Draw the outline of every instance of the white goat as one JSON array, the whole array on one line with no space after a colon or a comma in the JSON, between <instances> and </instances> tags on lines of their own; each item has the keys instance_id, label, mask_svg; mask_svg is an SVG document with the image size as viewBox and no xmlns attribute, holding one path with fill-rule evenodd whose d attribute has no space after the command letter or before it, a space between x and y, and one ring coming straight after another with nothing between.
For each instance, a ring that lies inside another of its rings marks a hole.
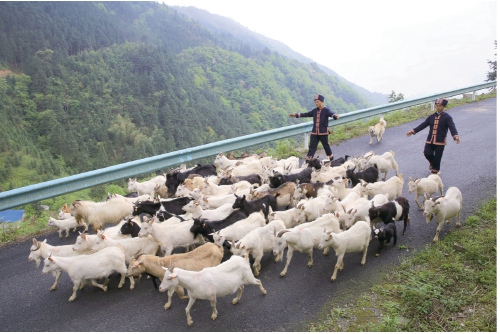
<instances>
[{"instance_id":1,"label":"white goat","mask_svg":"<svg viewBox=\"0 0 500 334\"><path fill-rule=\"evenodd\" d=\"M193 233L189 230L193 225L193 220L184 221L177 224L165 224L156 222L156 217L142 223L141 229L139 233L139 237L144 237L151 234L152 237L160 244L161 248L165 255L170 255L175 247L185 247L187 252L189 251L189 247L195 244L203 244L205 243L201 234L200 234L195 238Z\"/></svg>"},{"instance_id":2,"label":"white goat","mask_svg":"<svg viewBox=\"0 0 500 334\"><path fill-rule=\"evenodd\" d=\"M439 234L445 222L449 224L452 218L457 217L456 227L460 227L460 215L462 208L462 195L460 191L457 187L450 187L446 192L445 196L432 198L426 193L426 200L424 203L424 210L423 214L428 224L434 217L436 222L438 225L435 237L434 236L433 242L437 242L439 238Z\"/></svg>"},{"instance_id":3,"label":"white goat","mask_svg":"<svg viewBox=\"0 0 500 334\"><path fill-rule=\"evenodd\" d=\"M180 268L170 269L165 268L165 274L159 290L163 292L173 286L180 285L187 289L189 297L189 301L186 310L187 322L190 327L194 323L189 312L194 303L198 299L206 299L210 301L213 312L210 319L215 320L218 314L216 307L216 301L218 297L222 297L233 293L237 291L237 296L233 299L232 303L237 304L241 298L243 290L245 284L251 284L258 285L262 293L266 295L267 293L260 280L254 277L249 265L248 257L244 258L239 256L233 255L230 259L215 267L206 268L198 272L185 270Z\"/></svg>"},{"instance_id":4,"label":"white goat","mask_svg":"<svg viewBox=\"0 0 500 334\"><path fill-rule=\"evenodd\" d=\"M323 167L319 170L315 171L317 170L312 171L311 176L311 183L322 182L327 182L335 178L339 178L346 177L346 170L344 166L328 167L330 166L321 166Z\"/></svg>"},{"instance_id":5,"label":"white goat","mask_svg":"<svg viewBox=\"0 0 500 334\"><path fill-rule=\"evenodd\" d=\"M30 249L30 253L28 259L30 261L35 261L37 267L39 267L42 257L45 259L49 257L51 254L55 256L70 257L78 255L89 254L91 253L90 250L78 251L73 250L73 246L71 245L52 246L46 242L47 240L42 241L38 241L33 237L33 244ZM63 272L60 270L52 272L52 274L55 278L55 283L51 286L50 290L56 290L60 276Z\"/></svg>"},{"instance_id":6,"label":"white goat","mask_svg":"<svg viewBox=\"0 0 500 334\"><path fill-rule=\"evenodd\" d=\"M378 194L370 200L365 198L361 198L352 203L350 209L345 212L344 217L344 228L349 229L355 222L364 220L369 222L369 210L373 205L376 207L385 204L389 201L386 195Z\"/></svg>"},{"instance_id":7,"label":"white goat","mask_svg":"<svg viewBox=\"0 0 500 334\"><path fill-rule=\"evenodd\" d=\"M112 194L108 193L107 199L109 199L117 197L123 198L125 200L133 204L134 204L138 201L154 200L153 199L153 197L152 197L148 194L139 195L138 197L126 197L116 193Z\"/></svg>"},{"instance_id":8,"label":"white goat","mask_svg":"<svg viewBox=\"0 0 500 334\"><path fill-rule=\"evenodd\" d=\"M163 257L143 254L131 258L126 276L139 276L144 272L159 278L160 282L164 279L165 270L161 267L168 266L173 266L187 270L198 271L208 267L212 267L220 264L224 254L222 247L217 246L212 243L207 243L187 253L174 254ZM168 300L164 307L165 311L169 309L171 305L173 292L176 292L180 299L190 298L184 295L184 288L180 285L167 291Z\"/></svg>"},{"instance_id":9,"label":"white goat","mask_svg":"<svg viewBox=\"0 0 500 334\"><path fill-rule=\"evenodd\" d=\"M119 289L123 286L127 269L125 265L125 256L122 249L118 247L108 247L96 253L88 255L81 255L69 257L50 256L44 260L44 266L42 272L44 274L61 270L67 272L73 282L73 293L68 301L73 301L76 297L76 293L81 284L85 280L91 280L93 285L107 291L108 276L116 271L122 275L118 287ZM104 284L100 284L95 280L105 278Z\"/></svg>"},{"instance_id":10,"label":"white goat","mask_svg":"<svg viewBox=\"0 0 500 334\"><path fill-rule=\"evenodd\" d=\"M338 233L334 231L330 231L323 233L318 247L319 249L331 247L335 250L337 257L337 261L331 280L333 281L336 279L338 270L343 270L344 266L343 260L345 253L362 251L363 253L361 264L364 265L366 261L366 256L371 234L370 224L365 221L357 221L349 230Z\"/></svg>"},{"instance_id":11,"label":"white goat","mask_svg":"<svg viewBox=\"0 0 500 334\"><path fill-rule=\"evenodd\" d=\"M252 174L261 174L263 171L262 163L258 160L254 160L256 161L252 161L239 165L236 166L231 169L231 175L236 177L237 176L246 176Z\"/></svg>"},{"instance_id":12,"label":"white goat","mask_svg":"<svg viewBox=\"0 0 500 334\"><path fill-rule=\"evenodd\" d=\"M277 220L281 220L285 224L286 228L292 228L302 223L306 223L306 217L303 213L303 210L295 207L284 211L272 211L272 208L270 208L269 221Z\"/></svg>"},{"instance_id":13,"label":"white goat","mask_svg":"<svg viewBox=\"0 0 500 334\"><path fill-rule=\"evenodd\" d=\"M438 174L432 174L427 177L418 179L412 179L410 176L408 184L410 194L415 191L416 195L415 200L419 209L423 210L423 206L425 201L425 193L432 195L439 190L442 197L443 195L443 184L442 180ZM420 204L418 199L422 195L422 204Z\"/></svg>"},{"instance_id":14,"label":"white goat","mask_svg":"<svg viewBox=\"0 0 500 334\"><path fill-rule=\"evenodd\" d=\"M62 210L61 209L58 215L58 218L59 220L72 218L73 217L70 212L66 212Z\"/></svg>"},{"instance_id":15,"label":"white goat","mask_svg":"<svg viewBox=\"0 0 500 334\"><path fill-rule=\"evenodd\" d=\"M159 243L155 241L152 237L142 238L133 238L118 240L111 239L107 237L101 231L97 234L97 238L94 238L91 243L91 251L94 253L99 251L104 248L109 247L119 247L123 249L125 256L127 265L131 257L139 252L152 255L155 255L159 247ZM133 287L131 285L131 290Z\"/></svg>"},{"instance_id":16,"label":"white goat","mask_svg":"<svg viewBox=\"0 0 500 334\"><path fill-rule=\"evenodd\" d=\"M398 175L398 165L394 157L395 155L393 151L388 151L381 155L374 155L374 151L369 151L364 157L359 159L358 164L358 168L360 171L365 169L376 164L379 171L379 176L384 173L382 180L386 179L388 171L392 169L394 170L396 175Z\"/></svg>"},{"instance_id":17,"label":"white goat","mask_svg":"<svg viewBox=\"0 0 500 334\"><path fill-rule=\"evenodd\" d=\"M363 181L360 182L361 186L360 189L362 196L369 196L372 198L377 194L383 194L387 196L388 200L392 201L397 197L401 196L404 183L403 175L401 172L399 175L391 177L386 181L381 181L372 183L368 183Z\"/></svg>"},{"instance_id":18,"label":"white goat","mask_svg":"<svg viewBox=\"0 0 500 334\"><path fill-rule=\"evenodd\" d=\"M200 204L200 203L193 201L189 202L189 203L182 207L182 210L186 211L186 214L192 213L193 219L198 218L205 218L209 220L221 220L225 218L235 210L232 207L233 203L227 203L215 209L210 210L204 210Z\"/></svg>"},{"instance_id":19,"label":"white goat","mask_svg":"<svg viewBox=\"0 0 500 334\"><path fill-rule=\"evenodd\" d=\"M88 225L91 225L95 231L102 229L105 223L109 223L115 225L121 222L123 218L132 214L133 210L133 204L130 203L122 198L117 197L105 202L97 202L78 200L74 201L71 206L71 214L76 218L77 222L82 223L82 220L86 221Z\"/></svg>"},{"instance_id":20,"label":"white goat","mask_svg":"<svg viewBox=\"0 0 500 334\"><path fill-rule=\"evenodd\" d=\"M275 234L287 228L282 220L277 219L270 222L266 225L253 230L248 233L236 243L232 243L231 248L231 252L236 255L244 256L246 254L252 255L255 260L252 266L253 270L255 276L259 276L261 267L261 259L265 253L273 251L275 240ZM275 256L275 263L282 260L283 256L283 250Z\"/></svg>"},{"instance_id":21,"label":"white goat","mask_svg":"<svg viewBox=\"0 0 500 334\"><path fill-rule=\"evenodd\" d=\"M151 180L142 182L138 182L136 178L129 178L128 185L128 191L137 191L138 195L144 195L144 194L148 195L152 198L154 197L155 189L156 186L160 186L156 182Z\"/></svg>"},{"instance_id":22,"label":"white goat","mask_svg":"<svg viewBox=\"0 0 500 334\"><path fill-rule=\"evenodd\" d=\"M281 271L280 276L285 276L293 255L294 250L303 253L307 253L309 260L307 266L312 268L313 262L313 249L318 248L323 230L333 231L337 233L341 233L339 221L334 214L325 214L314 221L309 223L300 224L292 229L283 230L277 234L277 236L273 250L273 254L276 255L283 250L287 245L288 247L286 265L282 272ZM327 246L323 251L323 255L327 255L329 250Z\"/></svg>"},{"instance_id":23,"label":"white goat","mask_svg":"<svg viewBox=\"0 0 500 334\"><path fill-rule=\"evenodd\" d=\"M266 221L263 213L261 212L255 212L251 214L246 218L242 220L236 222L216 232L212 233L214 241L216 245L222 246L226 240L234 242L243 238L246 234L255 229L266 225Z\"/></svg>"},{"instance_id":24,"label":"white goat","mask_svg":"<svg viewBox=\"0 0 500 334\"><path fill-rule=\"evenodd\" d=\"M71 217L67 219L57 219L50 217L49 216L48 226L55 226L59 228L58 233L60 239L62 236L62 231L66 231L66 238L70 237L69 236L69 230L73 228L73 232L76 232L76 228L81 226L85 227L83 232L87 232L88 228L87 224L83 221L81 225L79 225L74 217Z\"/></svg>"}]
</instances>

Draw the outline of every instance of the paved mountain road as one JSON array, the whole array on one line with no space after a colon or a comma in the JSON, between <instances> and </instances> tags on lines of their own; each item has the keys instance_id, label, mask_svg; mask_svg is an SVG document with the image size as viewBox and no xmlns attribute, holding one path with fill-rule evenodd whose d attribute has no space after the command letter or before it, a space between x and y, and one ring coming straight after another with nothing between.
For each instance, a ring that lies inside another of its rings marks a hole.
<instances>
[{"instance_id":1,"label":"paved mountain road","mask_svg":"<svg viewBox=\"0 0 500 334\"><path fill-rule=\"evenodd\" d=\"M345 269L339 273L336 283L329 281L337 258L331 249L329 256L323 257L318 249L314 253L314 266L308 269L306 254L295 253L286 277L279 278L285 262L275 264L270 253L263 258L260 279L269 293L264 297L256 286L246 286L240 304L231 305L232 295L217 299L218 318L214 321L210 320L211 309L208 301L198 300L190 311L194 321L193 327L187 327L185 311L187 300L180 300L175 296L170 310L165 311L163 307L167 295L154 290L151 282L144 279L131 292L128 279L123 289L117 289L118 275L113 275L107 292L91 287L78 291L76 301L68 302L73 286L67 274L63 274L56 291L49 291L54 277L41 274L41 268L27 261L32 239L0 248L0 289L1 293L0 320L2 331L170 331L288 331L307 330L309 324L333 302L346 303L352 301L374 283L380 281L388 271L404 257L432 242L437 226L433 220L428 226L414 202L414 195L408 194L408 175L415 178L428 176L428 164L422 153L427 130L409 138L404 133L419 124L420 120L387 129L381 142L368 145L369 139L367 135L344 142L332 148L336 157L347 154L354 156L374 150L377 155L392 150L406 181L402 192L409 200L411 222L405 236L401 236L402 228L398 228L398 245L406 245L410 250L400 250L396 247L384 247L380 257L375 257L376 241L370 244L366 265L360 266L361 254L346 254ZM483 201L492 198L497 192L497 134L496 99L488 99L448 110L454 118L461 140L457 146L448 135L449 142L444 153L441 176L445 187L457 186L463 193L463 207L462 224L468 215L474 212ZM77 234L72 232L69 238L58 239L57 232L37 239L47 238L50 245L73 244ZM445 226L440 238L455 226L451 224ZM387 177L395 175L391 171Z\"/></svg>"}]
</instances>

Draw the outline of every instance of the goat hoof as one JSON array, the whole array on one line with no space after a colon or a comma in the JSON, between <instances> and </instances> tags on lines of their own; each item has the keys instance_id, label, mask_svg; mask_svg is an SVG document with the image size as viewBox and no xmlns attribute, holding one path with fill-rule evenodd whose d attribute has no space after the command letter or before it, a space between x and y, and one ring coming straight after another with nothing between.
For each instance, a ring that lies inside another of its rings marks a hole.
<instances>
[{"instance_id":1,"label":"goat hoof","mask_svg":"<svg viewBox=\"0 0 500 334\"><path fill-rule=\"evenodd\" d=\"M380 254L377 254L374 256L379 257Z\"/></svg>"}]
</instances>

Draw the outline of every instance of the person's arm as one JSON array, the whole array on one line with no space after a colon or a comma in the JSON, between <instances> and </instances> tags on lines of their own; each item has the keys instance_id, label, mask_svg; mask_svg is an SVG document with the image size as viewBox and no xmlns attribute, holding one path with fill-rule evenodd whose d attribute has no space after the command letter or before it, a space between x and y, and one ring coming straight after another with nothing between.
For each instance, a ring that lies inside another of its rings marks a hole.
<instances>
[{"instance_id":1,"label":"person's arm","mask_svg":"<svg viewBox=\"0 0 500 334\"><path fill-rule=\"evenodd\" d=\"M289 117L295 118L308 117L312 117L313 115L313 111L315 110L312 110L306 113L297 113L295 114L291 113L290 112Z\"/></svg>"},{"instance_id":2,"label":"person's arm","mask_svg":"<svg viewBox=\"0 0 500 334\"><path fill-rule=\"evenodd\" d=\"M429 116L427 119L418 126L415 128L407 132L406 135L406 136L410 137L408 136L414 135L419 132L425 128L429 125Z\"/></svg>"},{"instance_id":3,"label":"person's arm","mask_svg":"<svg viewBox=\"0 0 500 334\"><path fill-rule=\"evenodd\" d=\"M451 134L453 138L456 142L458 145L460 142L460 140L457 129L451 116L450 116L448 121L447 124Z\"/></svg>"}]
</instances>

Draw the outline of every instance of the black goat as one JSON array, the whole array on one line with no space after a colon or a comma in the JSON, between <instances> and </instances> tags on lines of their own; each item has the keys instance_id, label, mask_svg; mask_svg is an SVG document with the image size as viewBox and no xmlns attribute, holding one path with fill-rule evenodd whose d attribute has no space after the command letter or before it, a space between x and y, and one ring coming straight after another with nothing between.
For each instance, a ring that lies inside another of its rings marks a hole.
<instances>
[{"instance_id":1,"label":"black goat","mask_svg":"<svg viewBox=\"0 0 500 334\"><path fill-rule=\"evenodd\" d=\"M120 233L123 235L131 235L132 237L133 238L138 237L138 234L141 228L137 223L132 220L134 218L129 218L126 223L123 224L120 229Z\"/></svg>"},{"instance_id":2,"label":"black goat","mask_svg":"<svg viewBox=\"0 0 500 334\"><path fill-rule=\"evenodd\" d=\"M172 196L176 191L178 186L185 181L186 177L187 179L190 174L198 174L204 177L209 176L216 175L216 167L212 164L208 165L199 166L199 165L191 169L184 172L173 171L172 173L167 174L166 181L165 185L166 185L168 193Z\"/></svg>"},{"instance_id":3,"label":"black goat","mask_svg":"<svg viewBox=\"0 0 500 334\"><path fill-rule=\"evenodd\" d=\"M279 193L274 196L270 195L266 195L259 199L252 201L246 201L246 194L240 197L235 194L236 199L232 207L234 209L239 209L245 213L248 216L253 213L263 210L266 221L267 223L269 212L269 206L275 211L278 209L276 197L279 196Z\"/></svg>"},{"instance_id":4,"label":"black goat","mask_svg":"<svg viewBox=\"0 0 500 334\"><path fill-rule=\"evenodd\" d=\"M134 206L134 210L131 215L138 215L142 213L146 213L152 215L156 214L156 212L161 209L162 204L164 208L168 213L178 215L187 213L181 208L194 199L190 197L181 197L170 200L158 202L150 201L143 201L137 202Z\"/></svg>"},{"instance_id":5,"label":"black goat","mask_svg":"<svg viewBox=\"0 0 500 334\"><path fill-rule=\"evenodd\" d=\"M379 245L375 256L379 256L382 249L385 243L389 244L392 237L393 241L393 244L396 245L397 239L397 231L396 227L395 222L391 222L386 225L375 230L374 233L379 242Z\"/></svg>"},{"instance_id":6,"label":"black goat","mask_svg":"<svg viewBox=\"0 0 500 334\"><path fill-rule=\"evenodd\" d=\"M355 187L359 182L360 184L360 179L364 180L365 182L372 183L377 182L379 177L379 173L378 169L377 164L373 164L375 165L369 167L363 171L357 172L355 172L356 167L349 169L346 170L346 176L351 182L352 187Z\"/></svg>"},{"instance_id":7,"label":"black goat","mask_svg":"<svg viewBox=\"0 0 500 334\"><path fill-rule=\"evenodd\" d=\"M350 156L348 155L343 156L345 157L341 157L330 161L330 166L333 167L339 166L346 162ZM322 165L322 163L320 159L319 161L319 156L316 158L311 159L308 163L308 167L312 167L318 170L321 169Z\"/></svg>"},{"instance_id":8,"label":"black goat","mask_svg":"<svg viewBox=\"0 0 500 334\"><path fill-rule=\"evenodd\" d=\"M211 242L214 242L213 237L211 234L220 230L236 222L247 218L247 215L243 211L239 210L235 210L227 217L221 220L216 220L210 221L204 218L198 218L194 219L193 225L189 230L194 234L195 238L200 234L206 238ZM230 244L225 240L223 247L230 249Z\"/></svg>"},{"instance_id":9,"label":"black goat","mask_svg":"<svg viewBox=\"0 0 500 334\"><path fill-rule=\"evenodd\" d=\"M269 177L270 183L269 183L272 188L276 188L283 184L287 182L292 182L296 183L298 179L299 183L311 183L311 176L313 169L312 167L308 167L298 173L286 175L279 173L275 173L274 176Z\"/></svg>"},{"instance_id":10,"label":"black goat","mask_svg":"<svg viewBox=\"0 0 500 334\"><path fill-rule=\"evenodd\" d=\"M372 226L380 220L386 225L394 221L404 221L403 235L405 234L406 228L410 220L409 217L409 212L410 206L408 200L404 197L398 197L393 200L380 206L375 207L372 200L372 206L369 210L369 218Z\"/></svg>"},{"instance_id":11,"label":"black goat","mask_svg":"<svg viewBox=\"0 0 500 334\"><path fill-rule=\"evenodd\" d=\"M221 178L219 185L228 185L236 183L242 181L247 181L251 184L255 184L262 185L262 176L258 174L254 173L256 174L252 174L244 176L233 176L225 178Z\"/></svg>"}]
</instances>

